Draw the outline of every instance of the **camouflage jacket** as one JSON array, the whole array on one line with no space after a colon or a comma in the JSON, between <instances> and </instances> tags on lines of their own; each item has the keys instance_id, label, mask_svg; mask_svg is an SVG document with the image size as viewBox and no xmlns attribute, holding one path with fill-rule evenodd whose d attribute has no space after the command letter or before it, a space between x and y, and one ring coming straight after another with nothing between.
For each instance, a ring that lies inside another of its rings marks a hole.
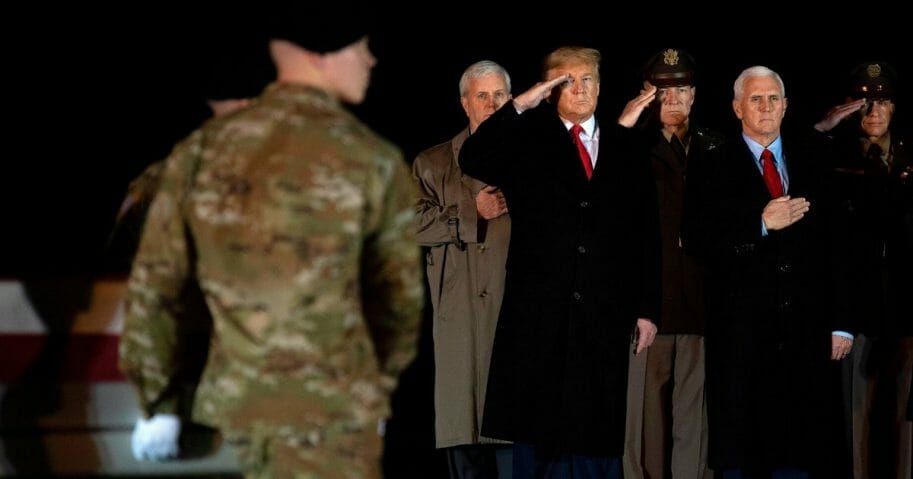
<instances>
[{"instance_id":1,"label":"camouflage jacket","mask_svg":"<svg viewBox=\"0 0 913 479\"><path fill-rule=\"evenodd\" d=\"M120 367L137 387L145 413L170 412L169 396L179 365L175 363L180 297L188 282L198 281L215 322L209 355L194 405L194 419L225 429L253 427L293 427L300 430L373 427L374 419L388 413L388 398L399 372L413 359L423 297L419 253L414 233L415 188L399 151L356 119L335 100L316 90L299 86L274 84L247 110L208 122L177 146L166 162L160 189L151 206L128 285L127 313L120 345Z\"/></svg>"}]
</instances>

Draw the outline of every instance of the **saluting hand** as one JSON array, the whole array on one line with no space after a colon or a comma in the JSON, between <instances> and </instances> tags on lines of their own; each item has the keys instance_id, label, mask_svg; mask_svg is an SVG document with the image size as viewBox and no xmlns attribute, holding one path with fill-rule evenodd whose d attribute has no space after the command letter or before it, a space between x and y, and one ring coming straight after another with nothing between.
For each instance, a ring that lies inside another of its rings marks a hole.
<instances>
[{"instance_id":1,"label":"saluting hand","mask_svg":"<svg viewBox=\"0 0 913 479\"><path fill-rule=\"evenodd\" d=\"M570 80L571 74L565 74L550 80L539 82L528 90L513 99L513 104L515 108L519 113L538 106L541 101L549 97L555 87L561 85Z\"/></svg>"},{"instance_id":2,"label":"saluting hand","mask_svg":"<svg viewBox=\"0 0 913 479\"><path fill-rule=\"evenodd\" d=\"M618 124L627 128L633 127L636 123L639 117L644 110L656 97L657 87L651 84L647 83L647 87L640 91L639 95L628 102L618 119Z\"/></svg>"},{"instance_id":3,"label":"saluting hand","mask_svg":"<svg viewBox=\"0 0 913 479\"><path fill-rule=\"evenodd\" d=\"M813 126L818 132L827 132L837 126L840 122L851 114L861 109L865 103L865 99L863 98L839 105L829 110L825 117Z\"/></svg>"}]
</instances>

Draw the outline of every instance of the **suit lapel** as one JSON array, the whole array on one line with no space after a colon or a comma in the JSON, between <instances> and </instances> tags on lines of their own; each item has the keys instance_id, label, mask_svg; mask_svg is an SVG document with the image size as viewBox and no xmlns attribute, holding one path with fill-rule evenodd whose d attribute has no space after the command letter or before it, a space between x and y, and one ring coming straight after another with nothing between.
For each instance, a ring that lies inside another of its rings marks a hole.
<instances>
[{"instance_id":1,"label":"suit lapel","mask_svg":"<svg viewBox=\"0 0 913 479\"><path fill-rule=\"evenodd\" d=\"M753 178L744 184L752 184L752 193L756 196L762 196L768 199L770 198L770 194L764 181L763 176L757 165L757 161L745 141L740 138L742 160L739 161L740 165L740 174Z\"/></svg>"},{"instance_id":2,"label":"suit lapel","mask_svg":"<svg viewBox=\"0 0 913 479\"><path fill-rule=\"evenodd\" d=\"M558 116L554 115L553 120L548 128L547 134L555 137L553 144L556 145L555 158L556 163L555 167L558 175L563 183L574 185L575 188L585 186L592 180L588 180L582 165L576 145L568 130ZM593 180L595 177L597 168L595 168Z\"/></svg>"},{"instance_id":3,"label":"suit lapel","mask_svg":"<svg viewBox=\"0 0 913 479\"><path fill-rule=\"evenodd\" d=\"M783 152L786 168L788 183L787 194L793 197L805 196L804 188L807 188L807 183L805 175L805 170L801 167L807 163L803 157L804 152L794 143L784 139L783 146Z\"/></svg>"},{"instance_id":4,"label":"suit lapel","mask_svg":"<svg viewBox=\"0 0 913 479\"><path fill-rule=\"evenodd\" d=\"M454 164L459 157L459 152L464 142L469 137L469 131L467 127L451 140L451 144ZM461 175L460 180L462 184L469 188L469 190L476 194L486 185L484 183L463 173L460 169Z\"/></svg>"},{"instance_id":5,"label":"suit lapel","mask_svg":"<svg viewBox=\"0 0 913 479\"><path fill-rule=\"evenodd\" d=\"M455 159L459 157L459 152L463 144L469 135L468 127L462 131L455 136L451 141L452 154Z\"/></svg>"}]
</instances>

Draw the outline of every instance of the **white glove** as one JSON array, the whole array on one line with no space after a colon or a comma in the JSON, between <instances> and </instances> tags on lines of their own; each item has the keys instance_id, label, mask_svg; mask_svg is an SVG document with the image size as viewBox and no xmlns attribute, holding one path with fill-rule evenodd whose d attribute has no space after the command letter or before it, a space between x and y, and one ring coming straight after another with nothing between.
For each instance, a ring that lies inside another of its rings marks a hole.
<instances>
[{"instance_id":1,"label":"white glove","mask_svg":"<svg viewBox=\"0 0 913 479\"><path fill-rule=\"evenodd\" d=\"M137 460L161 461L177 459L179 451L178 440L180 435L181 421L179 417L173 414L155 414L149 419L139 418L132 433L131 444L133 456Z\"/></svg>"}]
</instances>

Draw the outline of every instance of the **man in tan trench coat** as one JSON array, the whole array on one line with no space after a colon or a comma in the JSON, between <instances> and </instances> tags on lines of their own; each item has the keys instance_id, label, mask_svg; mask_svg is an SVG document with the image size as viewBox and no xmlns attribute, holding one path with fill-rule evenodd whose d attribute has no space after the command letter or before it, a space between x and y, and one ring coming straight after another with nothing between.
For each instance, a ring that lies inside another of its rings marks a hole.
<instances>
[{"instance_id":1,"label":"man in tan trench coat","mask_svg":"<svg viewBox=\"0 0 913 479\"><path fill-rule=\"evenodd\" d=\"M511 98L509 75L502 67L492 61L481 61L467 67L460 80L461 103L469 119L469 126L450 140L421 152L414 162L413 171L420 187L420 198L417 204L419 242L427 248L426 263L434 313L433 330L435 365L435 407L436 447L446 449L450 478L494 478L498 476L498 462L509 468L509 449L490 445L498 441L480 437L480 432L492 344L503 293L510 225L505 198L496 186L487 185L462 173L457 162L459 150L464 140L487 118Z\"/></svg>"}]
</instances>

